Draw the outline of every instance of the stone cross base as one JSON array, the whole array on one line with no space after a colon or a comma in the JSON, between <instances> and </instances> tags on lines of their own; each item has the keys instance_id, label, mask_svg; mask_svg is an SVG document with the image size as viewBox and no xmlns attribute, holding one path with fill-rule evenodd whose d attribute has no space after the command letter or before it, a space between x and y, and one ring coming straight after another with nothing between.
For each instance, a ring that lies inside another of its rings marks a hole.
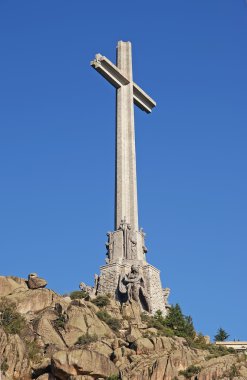
<instances>
[{"instance_id":1,"label":"stone cross base","mask_svg":"<svg viewBox=\"0 0 247 380\"><path fill-rule=\"evenodd\" d=\"M166 302L163 291L160 278L160 271L151 265L147 263L142 261L132 260L127 260L120 263L113 263L101 266L99 279L97 291L97 295L102 294L109 294L117 300L121 302L128 302L128 296L121 292L121 279L122 279L131 272L131 267L133 264L139 268L140 274L143 278L144 287L144 291L147 295L149 306L149 313L154 314L157 310L161 310L164 316L167 314L168 309L169 305ZM147 311L145 305L140 305L143 311Z\"/></svg>"}]
</instances>

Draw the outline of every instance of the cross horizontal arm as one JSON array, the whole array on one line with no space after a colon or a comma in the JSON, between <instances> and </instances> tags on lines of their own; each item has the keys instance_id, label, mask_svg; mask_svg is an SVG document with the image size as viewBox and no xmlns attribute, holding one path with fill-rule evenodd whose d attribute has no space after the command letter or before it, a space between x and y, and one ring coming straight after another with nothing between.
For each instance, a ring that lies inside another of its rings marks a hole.
<instances>
[{"instance_id":1,"label":"cross horizontal arm","mask_svg":"<svg viewBox=\"0 0 247 380\"><path fill-rule=\"evenodd\" d=\"M156 102L143 91L137 84L133 83L133 96L135 105L136 105L141 109L147 113L150 113L155 106L156 106Z\"/></svg>"},{"instance_id":2,"label":"cross horizontal arm","mask_svg":"<svg viewBox=\"0 0 247 380\"><path fill-rule=\"evenodd\" d=\"M96 54L95 59L91 62L91 66L97 71L106 79L116 88L118 88L122 86L123 85L129 84L130 82L113 63L104 56L100 54Z\"/></svg>"},{"instance_id":3,"label":"cross horizontal arm","mask_svg":"<svg viewBox=\"0 0 247 380\"><path fill-rule=\"evenodd\" d=\"M130 80L122 73L120 69L104 56L97 54L94 59L91 63L91 66L97 71L106 79L116 88L129 84ZM135 104L141 109L147 113L150 113L155 106L156 106L156 102L141 89L138 85L133 82L133 100Z\"/></svg>"}]
</instances>

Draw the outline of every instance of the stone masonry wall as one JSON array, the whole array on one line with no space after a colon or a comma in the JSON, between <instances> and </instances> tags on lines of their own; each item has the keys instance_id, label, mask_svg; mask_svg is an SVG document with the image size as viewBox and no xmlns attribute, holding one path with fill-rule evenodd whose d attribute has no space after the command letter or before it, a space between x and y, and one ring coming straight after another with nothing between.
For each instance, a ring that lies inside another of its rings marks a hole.
<instances>
[{"instance_id":1,"label":"stone masonry wall","mask_svg":"<svg viewBox=\"0 0 247 380\"><path fill-rule=\"evenodd\" d=\"M112 263L114 264L109 264L101 267L100 270L100 277L98 289L97 293L100 294L111 294L116 299L117 293L119 277L121 272L121 265L117 263Z\"/></svg>"},{"instance_id":2,"label":"stone masonry wall","mask_svg":"<svg viewBox=\"0 0 247 380\"><path fill-rule=\"evenodd\" d=\"M150 298L151 312L153 314L158 310L162 311L163 315L167 315L167 309L166 309L163 295L163 291L160 278L160 271L151 265L149 264L148 264L143 267L143 272L145 280L147 293L148 293Z\"/></svg>"}]
</instances>

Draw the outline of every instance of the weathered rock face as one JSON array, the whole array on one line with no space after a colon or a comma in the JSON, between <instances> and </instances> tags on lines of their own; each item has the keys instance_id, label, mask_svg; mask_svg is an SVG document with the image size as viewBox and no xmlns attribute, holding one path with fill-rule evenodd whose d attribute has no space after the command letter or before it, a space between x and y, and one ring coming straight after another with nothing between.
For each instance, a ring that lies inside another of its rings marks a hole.
<instances>
[{"instance_id":1,"label":"weathered rock face","mask_svg":"<svg viewBox=\"0 0 247 380\"><path fill-rule=\"evenodd\" d=\"M5 276L0 276L0 296L3 297L13 293L16 292L27 290L28 288L26 280L17 277L11 276L3 277Z\"/></svg>"},{"instance_id":2,"label":"weathered rock face","mask_svg":"<svg viewBox=\"0 0 247 380\"><path fill-rule=\"evenodd\" d=\"M100 309L89 301L81 300L72 300L68 297L62 297L48 289L29 289L25 280L12 277L0 277L0 304L3 296L5 300L15 304L17 310L26 320L25 328L17 334L6 333L3 326L0 330L0 364L2 372L2 380L101 380L116 374L122 380L183 380L187 378L179 372L186 370L191 366L197 366L201 370L190 380L216 380L220 379L235 380L247 379L247 363L245 357L240 355L228 355L216 358L208 359L209 354L207 350L191 349L184 338L159 336L156 328L149 328L142 322L138 306L134 302L121 308L120 304L112 300L108 306ZM103 322L99 317L102 313L120 321L121 325L119 329L112 330L114 324Z\"/></svg>"},{"instance_id":3,"label":"weathered rock face","mask_svg":"<svg viewBox=\"0 0 247 380\"><path fill-rule=\"evenodd\" d=\"M39 380L56 380L56 378L51 374L44 374L40 376L36 379Z\"/></svg>"},{"instance_id":4,"label":"weathered rock face","mask_svg":"<svg viewBox=\"0 0 247 380\"><path fill-rule=\"evenodd\" d=\"M17 335L7 335L1 327L0 330L0 361L2 364L3 360L1 359L7 359L8 371L7 371L9 375L13 376L14 379L17 379L30 373L30 368L28 359L26 355L26 347L22 339Z\"/></svg>"},{"instance_id":5,"label":"weathered rock face","mask_svg":"<svg viewBox=\"0 0 247 380\"><path fill-rule=\"evenodd\" d=\"M33 326L36 336L36 334L40 337L42 342L42 346L49 345L53 345L59 349L65 349L67 346L65 342L61 333L54 328L54 324L58 316L55 311L50 309L45 309L34 321Z\"/></svg>"},{"instance_id":6,"label":"weathered rock face","mask_svg":"<svg viewBox=\"0 0 247 380\"><path fill-rule=\"evenodd\" d=\"M8 299L16 304L18 312L24 314L31 313L35 313L43 310L48 307L54 307L56 302L60 302L59 301L61 297L51 290L47 289L37 289L33 290L29 289L22 292L15 292L6 297Z\"/></svg>"},{"instance_id":7,"label":"weathered rock face","mask_svg":"<svg viewBox=\"0 0 247 380\"><path fill-rule=\"evenodd\" d=\"M85 303L84 306L81 301L77 307L73 304L68 307L67 311L68 321L66 325L66 329L61 333L67 346L73 346L77 341L79 337L85 334L96 335L100 338L106 336L110 337L114 337L112 330L104 323L98 319L95 313L92 308L87 307Z\"/></svg>"},{"instance_id":8,"label":"weathered rock face","mask_svg":"<svg viewBox=\"0 0 247 380\"><path fill-rule=\"evenodd\" d=\"M86 349L82 350L78 350L66 351L60 351L54 354L52 360L52 373L57 376L62 380L67 380L69 376L85 375L89 375L95 378L106 378L114 374L118 374L118 370L111 360L108 357L97 352L91 351Z\"/></svg>"},{"instance_id":9,"label":"weathered rock face","mask_svg":"<svg viewBox=\"0 0 247 380\"><path fill-rule=\"evenodd\" d=\"M176 339L165 337L155 337L150 339L144 338L138 338L134 344L136 353L136 357L131 357L131 364L123 370L123 379L139 380L143 379L156 380L160 379L171 380L178 376L180 370L184 370L193 364L205 361L203 351L197 350L192 350L186 346L186 341L182 338L176 338Z\"/></svg>"}]
</instances>

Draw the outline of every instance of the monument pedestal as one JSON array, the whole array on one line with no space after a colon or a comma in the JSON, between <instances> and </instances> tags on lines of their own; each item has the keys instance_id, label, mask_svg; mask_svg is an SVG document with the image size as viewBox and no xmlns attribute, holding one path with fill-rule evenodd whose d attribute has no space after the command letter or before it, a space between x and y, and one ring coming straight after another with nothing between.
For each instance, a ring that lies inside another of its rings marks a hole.
<instances>
[{"instance_id":1,"label":"monument pedestal","mask_svg":"<svg viewBox=\"0 0 247 380\"><path fill-rule=\"evenodd\" d=\"M162 314L165 316L169 307L164 296L164 291L162 288L160 277L160 272L158 269L144 261L132 260L127 260L121 263L111 263L100 267L100 273L97 291L97 295L102 294L109 294L118 301L122 302L127 300L124 294L121 293L121 282L131 271L132 265L138 267L140 276L143 278L143 287L148 299L150 309L148 311L144 304L140 303L142 310L154 314L157 310L161 310Z\"/></svg>"}]
</instances>

